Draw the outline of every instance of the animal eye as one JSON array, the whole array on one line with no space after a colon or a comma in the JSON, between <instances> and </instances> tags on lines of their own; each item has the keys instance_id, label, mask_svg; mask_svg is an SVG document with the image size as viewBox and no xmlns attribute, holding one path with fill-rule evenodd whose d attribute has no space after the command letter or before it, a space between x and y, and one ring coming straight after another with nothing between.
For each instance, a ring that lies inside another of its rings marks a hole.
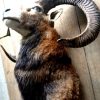
<instances>
[{"instance_id":1,"label":"animal eye","mask_svg":"<svg viewBox=\"0 0 100 100\"><path fill-rule=\"evenodd\" d=\"M38 12L43 12L43 9L41 7L37 6L30 8L33 9L37 11Z\"/></svg>"}]
</instances>

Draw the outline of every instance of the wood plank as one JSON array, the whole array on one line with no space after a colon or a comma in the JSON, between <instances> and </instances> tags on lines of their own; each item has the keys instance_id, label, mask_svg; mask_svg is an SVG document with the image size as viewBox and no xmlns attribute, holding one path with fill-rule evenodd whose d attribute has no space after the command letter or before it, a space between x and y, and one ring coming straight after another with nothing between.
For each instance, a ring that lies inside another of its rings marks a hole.
<instances>
[{"instance_id":1,"label":"wood plank","mask_svg":"<svg viewBox=\"0 0 100 100\"><path fill-rule=\"evenodd\" d=\"M92 87L91 80L89 72L87 63L85 55L84 48L79 48L81 49L68 49L69 53L70 58L71 57L73 65L74 65L79 75L81 83L82 94L80 95L82 95L81 100L94 100L94 96ZM74 9L71 5L70 7L66 7L65 11L64 12L60 18L61 19L56 20L58 21L55 26L59 33L63 35L64 39L66 37L72 36L71 37L76 35L79 34L80 34L80 30L78 24L77 16L75 11L75 7ZM66 12L66 16L65 14Z\"/></svg>"},{"instance_id":2,"label":"wood plank","mask_svg":"<svg viewBox=\"0 0 100 100\"><path fill-rule=\"evenodd\" d=\"M94 100L100 100L100 76L99 78L100 74L100 34L97 39L92 43L90 45L86 46L84 50L85 50L87 63L89 72L90 73L90 77L93 90L94 98ZM81 31L83 31L86 25L86 22L84 21L84 17L80 16L80 14L78 15L79 19L79 22L81 26ZM98 8L99 6L100 8L100 1L98 0L94 0L94 1L98 6L99 4Z\"/></svg>"},{"instance_id":3,"label":"wood plank","mask_svg":"<svg viewBox=\"0 0 100 100\"><path fill-rule=\"evenodd\" d=\"M21 100L21 98L17 85L15 78L14 78L14 74L13 74L14 73L13 70L14 70L14 66L16 65L9 61L8 58L5 56L5 54L3 53L2 50L0 49L0 52L2 56L3 64L4 66L3 66L3 69L4 69L4 74L5 74L5 77L2 78L6 78L6 81L5 82L3 82L4 85L0 84L0 87L3 93L4 92L4 86L6 87L6 84L8 89L8 93L9 93L9 99L7 99L8 97L6 95L5 98L4 97L5 94L4 93L1 95L1 92L0 95L2 99L0 99L0 100L9 100L10 99L10 100ZM2 44L8 52L10 52L11 54L15 54L14 49L12 45L13 45L12 39L10 37L7 37L7 38L0 40L0 44ZM4 36L6 33L7 32L7 27L3 24L3 22L1 21L1 19L0 19L0 36ZM3 7L3 1L0 0L0 4L1 6L0 6L0 9L2 7L2 10L4 10L4 7ZM0 16L3 16L1 15L2 14L2 11L0 12ZM6 93L6 89L5 89L5 93ZM0 17L0 18L2 18L2 17ZM2 5L1 2L2 2ZM2 83L2 82L1 82ZM6 98L6 99L5 99Z\"/></svg>"},{"instance_id":4,"label":"wood plank","mask_svg":"<svg viewBox=\"0 0 100 100\"><path fill-rule=\"evenodd\" d=\"M2 50L0 50L2 57L4 68L5 75L7 83L9 93L10 99L11 100L21 100L21 98L17 84L17 83L14 76L14 68L15 64L10 61L6 56ZM7 37L7 38L1 41L0 40L1 45L2 43L3 45L8 52L12 52L13 50L13 46L11 45L13 45L11 41L10 37Z\"/></svg>"},{"instance_id":5,"label":"wood plank","mask_svg":"<svg viewBox=\"0 0 100 100\"><path fill-rule=\"evenodd\" d=\"M3 62L1 56L1 52L0 55L0 100L10 100L8 92L7 84L6 81L5 74L3 66ZM3 15L2 17L3 13L3 8L4 8L3 4L3 0L0 0L0 36L4 36L2 35L6 34L6 30L4 31L3 32L4 28L2 24L2 19ZM2 32L4 34L1 34L1 30Z\"/></svg>"},{"instance_id":6,"label":"wood plank","mask_svg":"<svg viewBox=\"0 0 100 100\"><path fill-rule=\"evenodd\" d=\"M90 72L92 80L93 88L94 88L95 100L100 100L100 34L99 34L98 38L91 44L85 48L87 60L88 62ZM100 0L94 0L94 1L98 6L100 9Z\"/></svg>"},{"instance_id":7,"label":"wood plank","mask_svg":"<svg viewBox=\"0 0 100 100\"><path fill-rule=\"evenodd\" d=\"M5 75L3 67L3 63L1 57L1 53L0 55L0 100L10 100L9 97L7 86L6 79L5 80Z\"/></svg>"},{"instance_id":8,"label":"wood plank","mask_svg":"<svg viewBox=\"0 0 100 100\"><path fill-rule=\"evenodd\" d=\"M99 36L96 40L95 42L94 42L90 45L85 48L87 61L88 63L89 68L92 80L93 88L94 88L95 100L100 100L100 34Z\"/></svg>"}]
</instances>

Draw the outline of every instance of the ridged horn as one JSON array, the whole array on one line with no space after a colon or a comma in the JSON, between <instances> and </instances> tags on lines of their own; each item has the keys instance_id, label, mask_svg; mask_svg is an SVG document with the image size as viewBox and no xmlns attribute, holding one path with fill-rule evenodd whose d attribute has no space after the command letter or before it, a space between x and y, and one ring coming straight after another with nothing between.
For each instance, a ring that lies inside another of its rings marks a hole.
<instances>
[{"instance_id":1,"label":"ridged horn","mask_svg":"<svg viewBox=\"0 0 100 100\"><path fill-rule=\"evenodd\" d=\"M8 36L11 36L9 27L7 30L7 34L5 36L1 37L0 38L1 39L2 39Z\"/></svg>"},{"instance_id":2,"label":"ridged horn","mask_svg":"<svg viewBox=\"0 0 100 100\"><path fill-rule=\"evenodd\" d=\"M15 63L16 63L16 56L12 56L12 55L8 53L2 45L0 45L0 46L6 55L9 59L10 60Z\"/></svg>"},{"instance_id":3,"label":"ridged horn","mask_svg":"<svg viewBox=\"0 0 100 100\"><path fill-rule=\"evenodd\" d=\"M75 37L71 38L63 39L59 39L58 42L68 47L81 47L85 46L90 43L96 39L99 33L100 29L100 12L98 8L95 3L91 0L36 0L36 3L40 4L44 9L44 10L46 14L49 10L58 5L64 4L68 4L72 5L77 6L86 14L87 20L87 26L85 30L79 35Z\"/></svg>"},{"instance_id":4,"label":"ridged horn","mask_svg":"<svg viewBox=\"0 0 100 100\"><path fill-rule=\"evenodd\" d=\"M0 45L0 46L6 55L9 59L10 60L15 63L16 61L16 56L12 56L12 55L8 53L2 45ZM0 39L4 38L8 36L11 36L9 28L8 27L7 34L5 36L1 37L0 38Z\"/></svg>"}]
</instances>

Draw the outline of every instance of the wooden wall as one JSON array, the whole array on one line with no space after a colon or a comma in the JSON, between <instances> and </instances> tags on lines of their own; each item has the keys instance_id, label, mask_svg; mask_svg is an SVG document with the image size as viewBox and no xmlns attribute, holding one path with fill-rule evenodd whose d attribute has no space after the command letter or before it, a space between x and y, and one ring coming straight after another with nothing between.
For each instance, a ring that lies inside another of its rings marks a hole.
<instances>
[{"instance_id":1,"label":"wooden wall","mask_svg":"<svg viewBox=\"0 0 100 100\"><path fill-rule=\"evenodd\" d=\"M80 78L81 84L81 100L100 100L100 34L97 39L94 42L87 46L83 48L69 48L68 51L69 55L72 59L72 62L75 67ZM60 18L56 21L55 27L60 34L62 34L62 36L67 37L73 36L81 33L84 29L86 25L86 19L82 11L76 7L71 6L67 6L63 5L64 11ZM1 78L0 79L0 100L21 100L21 98L17 85L16 81L14 77L13 71L15 64L13 63L6 57L1 48L0 49L0 77L3 77ZM13 31L11 30L12 37L8 37L4 39L0 40L0 44L3 44L4 46L10 53L15 54L17 55L18 53L19 44L20 38L19 38L20 36ZM5 26L0 24L0 36L6 33L7 29ZM94 0L94 1L100 8L100 1L98 0ZM0 3L0 5L3 5L3 0L1 0ZM3 8L3 6L0 6L1 7ZM62 7L61 5L60 7ZM66 12L66 16L65 14ZM1 21L0 23L2 23Z\"/></svg>"}]
</instances>

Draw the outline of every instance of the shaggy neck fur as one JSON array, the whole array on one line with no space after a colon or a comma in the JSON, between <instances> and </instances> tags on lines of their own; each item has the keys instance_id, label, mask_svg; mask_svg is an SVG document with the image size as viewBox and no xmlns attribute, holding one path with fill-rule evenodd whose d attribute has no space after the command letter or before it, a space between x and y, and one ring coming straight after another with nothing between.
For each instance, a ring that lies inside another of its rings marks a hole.
<instances>
[{"instance_id":1,"label":"shaggy neck fur","mask_svg":"<svg viewBox=\"0 0 100 100\"><path fill-rule=\"evenodd\" d=\"M40 22L39 26L35 27L37 28L37 30L35 29L31 32L30 36L24 37L23 37L22 41L22 45L20 51L18 60L15 67L14 73L18 83L22 96L24 100L64 100L62 99L58 99L59 97L56 97L56 95L59 95L54 91L58 91L58 90L55 89L59 89L59 92L59 93L63 92L62 87L64 87L68 84L72 85L72 90L73 88L73 82L74 76L76 77L75 81L77 80L77 76L73 69L71 66L71 61L66 52L66 48L64 46L57 43L57 38L58 40L59 36L55 30L49 26L49 24L42 22ZM76 90L76 85L74 91L78 91L78 87ZM51 96L53 96L54 94L55 96L55 98ZM75 100L73 99L67 99L70 100ZM73 98L77 98L75 97L70 97ZM65 92L65 88L63 88L64 90ZM79 94L75 94L75 96L77 95ZM63 83L63 84L61 83L62 81ZM75 73L75 75L73 74ZM78 82L77 84L79 84ZM68 87L70 87L69 85ZM62 95L61 97L62 98Z\"/></svg>"},{"instance_id":2,"label":"shaggy neck fur","mask_svg":"<svg viewBox=\"0 0 100 100\"><path fill-rule=\"evenodd\" d=\"M20 51L18 60L16 64L16 69L19 68L25 70L29 70L36 69L40 66L39 65L43 63L43 61L47 60L49 56L50 59L50 55L52 58L52 56L56 56L58 55L63 56L63 55L63 51L65 53L64 55L66 55L66 54L65 48L57 43L57 38L58 40L59 36L56 31L52 28L50 28L50 27L46 21L42 22L44 21L41 22L41 20L38 24L39 26L35 28L37 29L33 28L33 29L29 36L25 37L23 37L22 41L22 45ZM57 49L60 49L59 48L64 50L59 50L57 53Z\"/></svg>"},{"instance_id":3,"label":"shaggy neck fur","mask_svg":"<svg viewBox=\"0 0 100 100\"><path fill-rule=\"evenodd\" d=\"M31 54L31 51L35 48L36 48L40 41L41 36L38 34L34 35L33 35L27 38L28 39L23 39L22 41L22 45L19 53L19 57L17 63L16 64L16 68L19 68L25 70L31 70L32 67L33 69L37 67L35 66L38 66L39 62L39 58L36 58L35 53L33 54Z\"/></svg>"}]
</instances>

